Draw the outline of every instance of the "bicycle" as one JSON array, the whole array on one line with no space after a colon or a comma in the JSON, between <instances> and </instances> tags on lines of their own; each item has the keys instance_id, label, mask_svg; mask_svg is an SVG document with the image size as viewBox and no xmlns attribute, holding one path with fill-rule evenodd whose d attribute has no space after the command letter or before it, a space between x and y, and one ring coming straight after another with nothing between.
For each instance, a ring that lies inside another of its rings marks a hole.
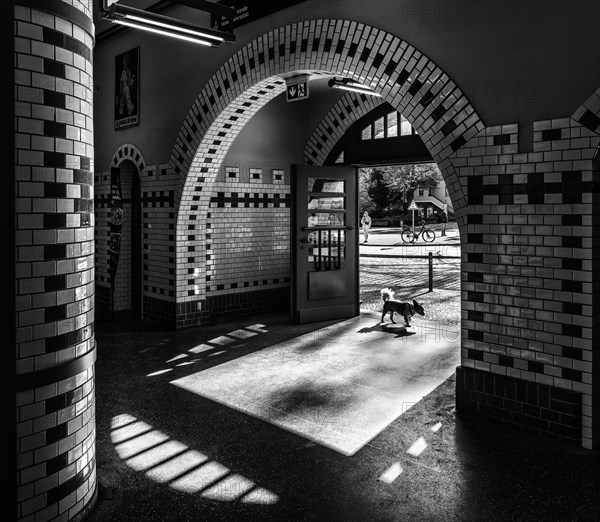
<instances>
[{"instance_id":1,"label":"bicycle","mask_svg":"<svg viewBox=\"0 0 600 522\"><path fill-rule=\"evenodd\" d=\"M402 240L406 243L413 243L421 238L426 242L433 242L436 236L434 231L426 227L425 223L423 222L420 230L413 232L412 227L404 228L401 233Z\"/></svg>"}]
</instances>

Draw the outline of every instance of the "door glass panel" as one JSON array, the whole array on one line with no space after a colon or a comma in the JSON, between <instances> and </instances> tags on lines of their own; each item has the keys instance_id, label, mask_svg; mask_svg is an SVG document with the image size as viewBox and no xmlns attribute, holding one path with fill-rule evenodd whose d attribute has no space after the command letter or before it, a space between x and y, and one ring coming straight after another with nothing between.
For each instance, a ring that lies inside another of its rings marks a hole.
<instances>
[{"instance_id":1,"label":"door glass panel","mask_svg":"<svg viewBox=\"0 0 600 522\"><path fill-rule=\"evenodd\" d=\"M327 230L314 230L309 232L307 240L308 244L308 261L314 264L315 270L334 270L340 268L342 260L346 258L346 250L345 246L346 240L346 231L342 229L334 230L329 229Z\"/></svg>"},{"instance_id":2,"label":"door glass panel","mask_svg":"<svg viewBox=\"0 0 600 522\"><path fill-rule=\"evenodd\" d=\"M335 270L340 268L342 259L345 259L346 251L346 212L345 181L340 179L316 178L308 178L307 227L307 247L308 261L314 264L314 270Z\"/></svg>"},{"instance_id":3,"label":"door glass panel","mask_svg":"<svg viewBox=\"0 0 600 522\"><path fill-rule=\"evenodd\" d=\"M344 180L328 179L310 177L308 180L308 189L309 193L322 193L326 192L335 193L345 193L345 184Z\"/></svg>"},{"instance_id":4,"label":"door glass panel","mask_svg":"<svg viewBox=\"0 0 600 522\"><path fill-rule=\"evenodd\" d=\"M314 212L308 214L308 224L307 224L309 228L316 227L345 227L345 212L340 212L336 213L330 212Z\"/></svg>"}]
</instances>

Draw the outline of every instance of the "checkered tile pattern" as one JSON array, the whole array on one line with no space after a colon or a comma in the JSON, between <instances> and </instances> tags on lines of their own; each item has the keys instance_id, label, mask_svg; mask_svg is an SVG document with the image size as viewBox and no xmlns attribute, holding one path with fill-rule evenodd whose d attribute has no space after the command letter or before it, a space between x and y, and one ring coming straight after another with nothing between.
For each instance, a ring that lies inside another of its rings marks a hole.
<instances>
[{"instance_id":1,"label":"checkered tile pattern","mask_svg":"<svg viewBox=\"0 0 600 522\"><path fill-rule=\"evenodd\" d=\"M82 0L69 4L56 0L41 2L25 1L10 5L14 12L14 33L15 217L14 222L16 291L15 312L16 330L15 359L16 381L16 520L64 520L81 516L92 502L96 491L94 385L96 346L94 335L94 156L92 68L93 30L91 0Z\"/></svg>"}]
</instances>

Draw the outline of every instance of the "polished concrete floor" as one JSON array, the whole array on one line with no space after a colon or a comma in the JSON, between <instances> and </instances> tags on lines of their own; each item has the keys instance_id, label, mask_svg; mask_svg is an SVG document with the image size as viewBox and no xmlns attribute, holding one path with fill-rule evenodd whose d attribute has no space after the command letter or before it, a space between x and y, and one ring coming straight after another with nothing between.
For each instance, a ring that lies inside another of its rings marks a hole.
<instances>
[{"instance_id":1,"label":"polished concrete floor","mask_svg":"<svg viewBox=\"0 0 600 522\"><path fill-rule=\"evenodd\" d=\"M457 415L454 409L454 372L459 356L456 330L446 330L430 318L416 318L408 331L379 326L380 313L365 309L360 317L348 321L289 326L286 313L232 318L228 322L179 332L167 332L131 322L97 321L98 351L96 389L98 499L88 521L394 521L503 521L600 520L600 458L597 451L591 452Z\"/></svg>"}]
</instances>

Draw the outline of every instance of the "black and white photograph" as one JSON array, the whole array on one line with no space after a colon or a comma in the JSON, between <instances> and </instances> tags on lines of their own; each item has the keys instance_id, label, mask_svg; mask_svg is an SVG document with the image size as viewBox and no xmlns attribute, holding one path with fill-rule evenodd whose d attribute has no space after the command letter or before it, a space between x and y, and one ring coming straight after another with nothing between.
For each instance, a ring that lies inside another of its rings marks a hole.
<instances>
[{"instance_id":1,"label":"black and white photograph","mask_svg":"<svg viewBox=\"0 0 600 522\"><path fill-rule=\"evenodd\" d=\"M6 190L15 233L6 266L14 279L13 318L16 396L16 521L21 522L592 522L600 519L600 1L583 0L13 0L10 48L13 67L11 186Z\"/></svg>"}]
</instances>

